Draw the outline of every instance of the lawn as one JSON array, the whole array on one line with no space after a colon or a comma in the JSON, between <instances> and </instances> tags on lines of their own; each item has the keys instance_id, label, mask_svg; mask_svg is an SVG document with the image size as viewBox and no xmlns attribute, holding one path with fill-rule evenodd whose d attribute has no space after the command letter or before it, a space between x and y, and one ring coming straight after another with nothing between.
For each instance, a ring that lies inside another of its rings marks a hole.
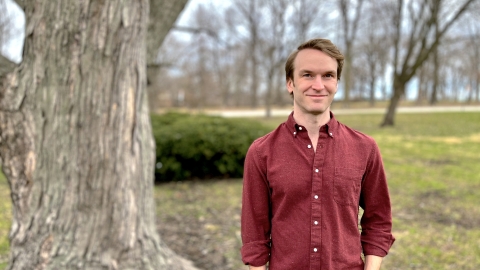
<instances>
[{"instance_id":1,"label":"lawn","mask_svg":"<svg viewBox=\"0 0 480 270\"><path fill-rule=\"evenodd\" d=\"M340 121L375 138L381 149L388 177L393 209L395 242L381 269L480 269L480 113L438 113L434 114L397 114L396 127L378 128L382 115L341 115L337 117ZM176 251L195 261L203 269L246 269L240 261L239 250L241 244L239 231L242 179L217 180L167 183L155 187L155 199L157 203L158 228L164 241ZM9 200L4 199L0 204L0 258L4 259L8 249L7 235L11 217ZM259 119L273 129L285 118ZM8 198L8 186L5 180L0 178L0 196Z\"/></svg>"},{"instance_id":2,"label":"lawn","mask_svg":"<svg viewBox=\"0 0 480 270\"><path fill-rule=\"evenodd\" d=\"M375 138L381 150L387 173L393 208L395 242L389 254L384 261L382 269L480 269L480 113L438 113L434 114L397 114L396 127L378 128L382 115L343 115L336 117L342 122ZM240 263L239 250L241 243L239 237L239 216L241 196L241 179L225 181L187 182L163 184L156 188L159 228L166 242L179 252L186 254L201 265L203 269L247 269ZM285 118L274 118L268 120L260 119L266 124L275 127ZM171 220L177 220L176 226L172 229Z\"/></svg>"},{"instance_id":3,"label":"lawn","mask_svg":"<svg viewBox=\"0 0 480 270\"><path fill-rule=\"evenodd\" d=\"M0 173L0 198L4 198L0 202L0 269L4 269L7 265L9 246L8 235L11 224L12 215L11 210L11 200L9 195L10 193L7 181L6 180L2 173Z\"/></svg>"},{"instance_id":4,"label":"lawn","mask_svg":"<svg viewBox=\"0 0 480 270\"><path fill-rule=\"evenodd\" d=\"M394 223L394 234L397 239L384 264L384 269L480 269L480 144L480 113L464 113L448 114L440 114L398 115L396 128L381 129L371 123L380 123L380 116L340 116L339 120L371 135L376 139L382 152L387 173L392 200Z\"/></svg>"}]
</instances>

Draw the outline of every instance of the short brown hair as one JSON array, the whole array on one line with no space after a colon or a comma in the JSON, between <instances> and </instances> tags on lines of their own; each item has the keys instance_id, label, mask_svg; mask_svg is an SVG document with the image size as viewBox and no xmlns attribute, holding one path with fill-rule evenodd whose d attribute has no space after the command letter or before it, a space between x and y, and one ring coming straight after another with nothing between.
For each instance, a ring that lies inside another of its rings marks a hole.
<instances>
[{"instance_id":1,"label":"short brown hair","mask_svg":"<svg viewBox=\"0 0 480 270\"><path fill-rule=\"evenodd\" d=\"M286 78L287 82L290 78L293 82L294 65L294 61L299 51L306 49L315 49L323 52L333 58L337 60L337 80L340 80L342 70L344 61L344 57L338 49L330 40L326 39L312 39L308 41L301 44L297 49L297 50L292 53L287 60L285 66Z\"/></svg>"}]
</instances>

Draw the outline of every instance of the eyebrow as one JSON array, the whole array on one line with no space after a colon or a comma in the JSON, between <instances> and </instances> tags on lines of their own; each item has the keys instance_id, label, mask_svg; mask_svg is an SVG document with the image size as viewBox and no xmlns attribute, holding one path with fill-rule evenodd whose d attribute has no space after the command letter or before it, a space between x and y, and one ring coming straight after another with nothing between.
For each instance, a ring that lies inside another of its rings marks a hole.
<instances>
[{"instance_id":1,"label":"eyebrow","mask_svg":"<svg viewBox=\"0 0 480 270\"><path fill-rule=\"evenodd\" d=\"M307 69L302 69L304 70L299 70L299 74L306 73L316 73L312 71ZM337 75L337 71L335 70L328 70L322 73L327 74L332 74Z\"/></svg>"}]
</instances>

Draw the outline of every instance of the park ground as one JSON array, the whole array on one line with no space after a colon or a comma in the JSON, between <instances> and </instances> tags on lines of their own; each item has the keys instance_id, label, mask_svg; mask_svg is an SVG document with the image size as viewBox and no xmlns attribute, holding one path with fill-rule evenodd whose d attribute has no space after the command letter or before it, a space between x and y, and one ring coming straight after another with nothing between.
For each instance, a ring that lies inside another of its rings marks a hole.
<instances>
[{"instance_id":1,"label":"park ground","mask_svg":"<svg viewBox=\"0 0 480 270\"><path fill-rule=\"evenodd\" d=\"M383 155L392 200L395 242L389 254L384 260L383 269L480 269L480 165L480 112L465 111L459 112L446 111L431 113L415 112L398 114L395 127L379 128L383 114L337 114L338 120L375 138ZM239 250L241 246L240 233L240 218L242 179L212 179L207 181L185 181L160 184L155 187L158 227L162 239L175 251L193 261L201 269L235 270L247 268L241 263ZM11 222L9 190L6 180L2 178L0 182L0 196L5 199L0 201L0 270L5 267L8 254L8 232ZM256 118L273 129L286 118L282 116L268 119Z\"/></svg>"}]
</instances>

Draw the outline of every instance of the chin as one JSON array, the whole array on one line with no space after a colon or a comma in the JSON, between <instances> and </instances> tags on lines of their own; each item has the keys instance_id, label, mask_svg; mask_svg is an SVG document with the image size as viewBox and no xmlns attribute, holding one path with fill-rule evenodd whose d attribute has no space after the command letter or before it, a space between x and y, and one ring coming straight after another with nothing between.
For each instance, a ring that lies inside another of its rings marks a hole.
<instances>
[{"instance_id":1,"label":"chin","mask_svg":"<svg viewBox=\"0 0 480 270\"><path fill-rule=\"evenodd\" d=\"M326 112L327 112L328 109L311 109L313 110L309 110L308 112L314 115L320 115Z\"/></svg>"}]
</instances>

